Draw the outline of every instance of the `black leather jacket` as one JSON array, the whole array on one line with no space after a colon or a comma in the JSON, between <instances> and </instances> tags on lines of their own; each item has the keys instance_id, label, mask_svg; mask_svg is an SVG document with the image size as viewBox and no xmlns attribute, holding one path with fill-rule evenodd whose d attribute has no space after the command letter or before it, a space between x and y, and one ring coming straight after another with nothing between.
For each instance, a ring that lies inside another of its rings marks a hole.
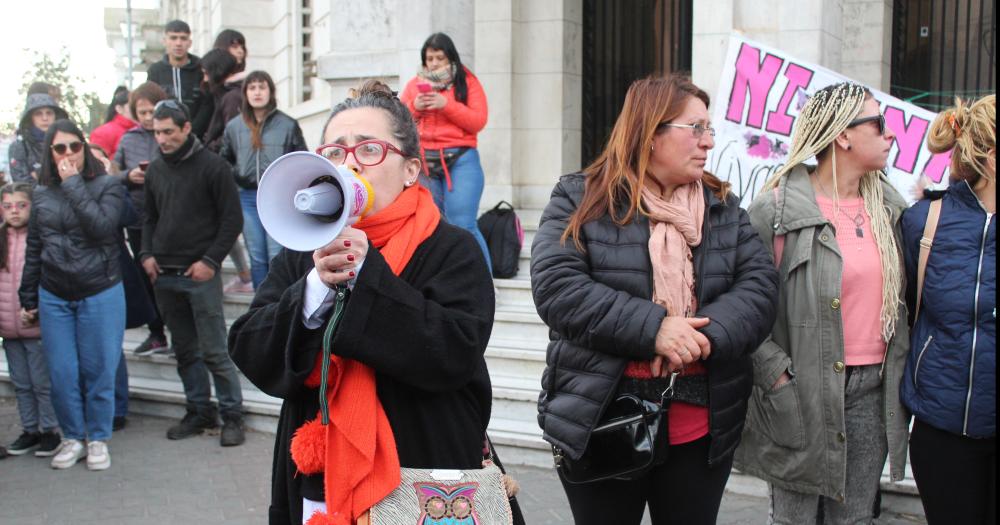
<instances>
[{"instance_id":1,"label":"black leather jacket","mask_svg":"<svg viewBox=\"0 0 1000 525\"><path fill-rule=\"evenodd\" d=\"M577 251L572 240L560 242L570 217L584 196L584 176L577 174L562 177L544 211L532 246L531 269L532 293L540 316L550 329L550 340L538 408L545 439L576 459L585 449L591 433L615 391L628 361L653 359L655 338L667 310L651 301L653 286L648 244L650 232L648 220L642 215L626 226L617 225L606 215L583 226L580 234L586 252ZM706 188L706 213L701 244L693 250L698 310L694 316L711 318L711 323L700 330L711 342L712 352L705 365L708 370L711 445L707 461L712 465L731 455L739 442L752 384L751 352L766 338L774 321L777 292L777 273L773 262L734 195L722 202Z\"/></svg>"},{"instance_id":2,"label":"black leather jacket","mask_svg":"<svg viewBox=\"0 0 1000 525\"><path fill-rule=\"evenodd\" d=\"M51 186L37 186L34 190L22 281L19 294L22 307L29 310L38 307L38 286L67 301L80 300L105 290L121 281L119 235L126 192L118 180L105 174L101 174L88 179L78 174Z\"/></svg>"}]
</instances>

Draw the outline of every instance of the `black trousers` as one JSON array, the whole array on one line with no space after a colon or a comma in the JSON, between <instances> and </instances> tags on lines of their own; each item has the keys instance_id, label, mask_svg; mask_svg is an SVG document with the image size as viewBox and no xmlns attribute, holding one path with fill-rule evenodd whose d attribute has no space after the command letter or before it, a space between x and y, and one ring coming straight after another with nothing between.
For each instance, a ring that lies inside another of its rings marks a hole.
<instances>
[{"instance_id":1,"label":"black trousers","mask_svg":"<svg viewBox=\"0 0 1000 525\"><path fill-rule=\"evenodd\" d=\"M687 525L712 524L716 521L723 493L731 471L732 457L710 468L707 462L710 438L706 436L691 443L670 446L669 461L652 470L640 479L629 481L612 480L581 484L570 484L560 477L570 505L576 525L639 524L648 503L652 525L665 525L682 524Z\"/></svg>"},{"instance_id":2,"label":"black trousers","mask_svg":"<svg viewBox=\"0 0 1000 525\"><path fill-rule=\"evenodd\" d=\"M910 438L910 461L928 524L956 524L971 525L996 523L996 438L974 439L944 431L915 419Z\"/></svg>"}]
</instances>

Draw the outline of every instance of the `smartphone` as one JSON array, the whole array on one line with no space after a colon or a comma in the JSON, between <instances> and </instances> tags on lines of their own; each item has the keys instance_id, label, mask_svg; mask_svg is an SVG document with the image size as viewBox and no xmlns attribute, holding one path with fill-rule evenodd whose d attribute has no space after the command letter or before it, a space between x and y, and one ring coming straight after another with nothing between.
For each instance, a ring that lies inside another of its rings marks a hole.
<instances>
[{"instance_id":1,"label":"smartphone","mask_svg":"<svg viewBox=\"0 0 1000 525\"><path fill-rule=\"evenodd\" d=\"M432 91L432 85L429 83L423 82L417 84L418 91L421 93L428 93Z\"/></svg>"},{"instance_id":2,"label":"smartphone","mask_svg":"<svg viewBox=\"0 0 1000 525\"><path fill-rule=\"evenodd\" d=\"M148 161L140 161L138 164L139 169L144 172L146 171L148 167L150 162Z\"/></svg>"}]
</instances>

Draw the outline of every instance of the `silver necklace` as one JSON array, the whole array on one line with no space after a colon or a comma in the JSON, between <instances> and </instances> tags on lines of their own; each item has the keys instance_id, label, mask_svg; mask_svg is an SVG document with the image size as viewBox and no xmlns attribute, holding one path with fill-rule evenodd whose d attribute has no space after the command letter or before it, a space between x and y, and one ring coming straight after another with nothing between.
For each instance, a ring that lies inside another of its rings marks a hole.
<instances>
[{"instance_id":1,"label":"silver necklace","mask_svg":"<svg viewBox=\"0 0 1000 525\"><path fill-rule=\"evenodd\" d=\"M863 231L864 222L863 207L859 208L857 213L853 217L847 214L839 205L839 201L835 200L825 189L822 184L817 179L817 185L822 193L828 198L835 201L837 203L835 206L837 212L841 214L852 222L855 228L855 233L858 238L864 238L864 229Z\"/></svg>"}]
</instances>

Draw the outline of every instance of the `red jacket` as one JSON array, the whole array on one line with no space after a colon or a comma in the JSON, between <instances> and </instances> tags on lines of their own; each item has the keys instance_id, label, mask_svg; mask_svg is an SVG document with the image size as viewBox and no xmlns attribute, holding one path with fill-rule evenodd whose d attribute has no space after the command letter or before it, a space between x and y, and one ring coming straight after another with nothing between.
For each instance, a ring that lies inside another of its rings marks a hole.
<instances>
[{"instance_id":1,"label":"red jacket","mask_svg":"<svg viewBox=\"0 0 1000 525\"><path fill-rule=\"evenodd\" d=\"M94 129L91 133L90 138L90 142L101 147L106 153L109 159L113 159L119 142L124 133L137 125L137 123L118 113L112 120Z\"/></svg>"},{"instance_id":2,"label":"red jacket","mask_svg":"<svg viewBox=\"0 0 1000 525\"><path fill-rule=\"evenodd\" d=\"M0 337L14 339L28 339L40 337L40 329L37 324L29 328L25 328L21 323L20 313L21 307L18 294L25 260L25 251L28 232L27 227L20 230L7 227L4 231L0 230L0 234L6 234L8 245L6 267L0 270Z\"/></svg>"},{"instance_id":3,"label":"red jacket","mask_svg":"<svg viewBox=\"0 0 1000 525\"><path fill-rule=\"evenodd\" d=\"M477 147L477 135L486 125L488 115L487 100L483 89L477 78L465 67L467 87L467 101L463 104L455 99L454 86L440 93L447 99L447 103L441 110L416 111L413 103L419 92L416 85L422 81L419 77L415 77L408 82L400 98L407 105L417 124L422 147L426 149L440 149L465 146L470 147Z\"/></svg>"}]
</instances>

